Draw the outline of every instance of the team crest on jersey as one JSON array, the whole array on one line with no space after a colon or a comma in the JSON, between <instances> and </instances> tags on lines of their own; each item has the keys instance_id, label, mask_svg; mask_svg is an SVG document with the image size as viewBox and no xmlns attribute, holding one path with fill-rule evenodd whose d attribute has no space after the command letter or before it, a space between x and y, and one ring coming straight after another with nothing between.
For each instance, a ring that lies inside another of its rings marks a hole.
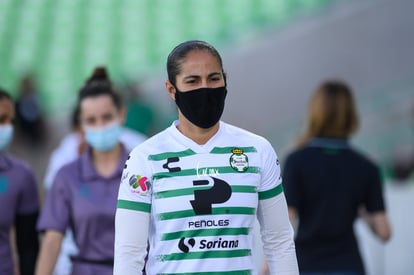
<instances>
[{"instance_id":1,"label":"team crest on jersey","mask_svg":"<svg viewBox=\"0 0 414 275\"><path fill-rule=\"evenodd\" d=\"M149 193L151 188L151 184L147 177L138 175L132 175L129 179L129 184L131 188L131 192L137 194L144 196L148 194Z\"/></svg>"},{"instance_id":2,"label":"team crest on jersey","mask_svg":"<svg viewBox=\"0 0 414 275\"><path fill-rule=\"evenodd\" d=\"M236 148L235 147L232 151L232 155L230 157L230 164L233 169L238 172L245 172L248 168L249 166L248 159L247 155L244 154L242 149Z\"/></svg>"}]
</instances>

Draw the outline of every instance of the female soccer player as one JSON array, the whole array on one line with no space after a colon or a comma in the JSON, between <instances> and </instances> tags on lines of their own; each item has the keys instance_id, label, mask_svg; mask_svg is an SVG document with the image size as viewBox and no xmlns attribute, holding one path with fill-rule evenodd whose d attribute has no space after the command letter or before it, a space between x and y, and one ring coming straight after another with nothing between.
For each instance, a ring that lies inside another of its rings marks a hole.
<instances>
[{"instance_id":1,"label":"female soccer player","mask_svg":"<svg viewBox=\"0 0 414 275\"><path fill-rule=\"evenodd\" d=\"M214 47L203 41L187 41L177 46L168 56L166 90L178 107L178 119L170 127L137 146L131 153L124 170L119 192L116 221L115 259L114 274L122 275L139 274L145 265L147 274L258 274L257 268L252 255L254 244L253 227L256 215L260 222L265 254L272 274L298 274L293 237L293 231L288 219L287 207L281 183L280 168L276 154L269 142L262 137L220 121L227 92L225 75L221 57ZM147 262L147 242L150 242Z\"/></svg>"}]
</instances>

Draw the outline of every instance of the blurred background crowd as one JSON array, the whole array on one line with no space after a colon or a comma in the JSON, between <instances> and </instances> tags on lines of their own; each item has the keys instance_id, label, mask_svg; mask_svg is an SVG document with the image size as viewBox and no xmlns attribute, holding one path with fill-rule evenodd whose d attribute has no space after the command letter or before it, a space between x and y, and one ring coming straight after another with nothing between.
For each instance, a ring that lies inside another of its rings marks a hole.
<instances>
[{"instance_id":1,"label":"blurred background crowd","mask_svg":"<svg viewBox=\"0 0 414 275\"><path fill-rule=\"evenodd\" d=\"M414 226L408 211L414 204L414 58L412 51L414 47L414 2L410 0L216 0L207 1L187 0L162 1L158 0L89 0L0 0L0 86L11 93L16 102L16 136L9 151L31 164L40 185L41 199L44 195L43 186L45 170L51 153L64 135L70 131L70 121L78 90L94 67L101 65L106 66L112 79L123 96L128 111L125 125L149 136L168 126L175 117L175 106L164 94L165 68L166 56L173 46L187 39L199 39L208 41L217 47L225 59L229 94L223 120L261 134L269 139L282 159L289 151L297 134L302 130L308 101L312 90L325 78L340 78L353 87L362 125L351 143L380 165L385 182L385 195L393 231L393 239L384 246L373 239L362 225L356 224L369 274L414 274L412 230Z\"/></svg>"}]
</instances>

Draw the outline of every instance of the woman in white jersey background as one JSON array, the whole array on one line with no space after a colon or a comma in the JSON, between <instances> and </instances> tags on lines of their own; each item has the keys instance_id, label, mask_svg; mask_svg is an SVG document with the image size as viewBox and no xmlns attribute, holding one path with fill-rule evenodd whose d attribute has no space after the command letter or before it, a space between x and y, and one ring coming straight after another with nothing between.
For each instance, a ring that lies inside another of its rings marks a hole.
<instances>
[{"instance_id":1,"label":"woman in white jersey background","mask_svg":"<svg viewBox=\"0 0 414 275\"><path fill-rule=\"evenodd\" d=\"M271 274L298 274L292 228L288 218L286 202L281 182L279 161L273 148L265 138L221 121L227 89L221 57L214 47L204 41L187 41L175 47L168 57L167 64L168 79L165 85L168 94L178 107L178 119L168 128L134 148L126 162L119 191L115 225L115 249L114 274L140 274L145 264L147 274L258 274L258 269L252 255L254 244L253 228L255 219L259 220L264 252ZM147 254L147 241L150 245Z\"/></svg>"}]
</instances>

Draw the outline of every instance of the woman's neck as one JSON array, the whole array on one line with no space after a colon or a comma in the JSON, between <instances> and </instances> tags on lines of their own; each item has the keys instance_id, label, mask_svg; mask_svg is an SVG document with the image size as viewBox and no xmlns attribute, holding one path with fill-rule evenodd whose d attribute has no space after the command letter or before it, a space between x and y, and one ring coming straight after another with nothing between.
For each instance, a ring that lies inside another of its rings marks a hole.
<instances>
[{"instance_id":1,"label":"woman's neck","mask_svg":"<svg viewBox=\"0 0 414 275\"><path fill-rule=\"evenodd\" d=\"M184 135L192 140L196 143L200 145L203 145L207 143L217 132L219 128L219 122L210 128L207 129L201 128L193 124L186 119L185 118L183 119L179 119L179 123L177 127L180 132Z\"/></svg>"},{"instance_id":2,"label":"woman's neck","mask_svg":"<svg viewBox=\"0 0 414 275\"><path fill-rule=\"evenodd\" d=\"M107 152L102 152L92 149L92 160L93 164L99 175L103 176L104 177L108 177L112 175L116 170L119 164L119 162L122 152L122 146L119 142L115 148Z\"/></svg>"}]
</instances>

